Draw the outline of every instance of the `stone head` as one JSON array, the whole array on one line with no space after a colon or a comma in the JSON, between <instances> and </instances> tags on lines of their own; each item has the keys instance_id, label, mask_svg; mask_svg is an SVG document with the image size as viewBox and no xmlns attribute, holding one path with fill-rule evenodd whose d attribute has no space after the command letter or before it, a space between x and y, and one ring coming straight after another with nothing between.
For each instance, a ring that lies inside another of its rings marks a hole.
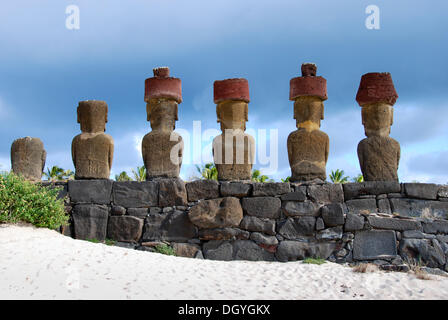
<instances>
[{"instance_id":1,"label":"stone head","mask_svg":"<svg viewBox=\"0 0 448 320\"><path fill-rule=\"evenodd\" d=\"M231 101L230 100L219 102L216 108L217 116L217 122L221 124L221 130L230 129L239 129L244 131L246 128L246 123L248 120L248 104L243 101Z\"/></svg>"},{"instance_id":2,"label":"stone head","mask_svg":"<svg viewBox=\"0 0 448 320\"><path fill-rule=\"evenodd\" d=\"M146 106L147 114L147 121L150 121L152 130L174 131L175 127L175 123L178 119L178 105L176 101L169 99L152 99L147 102L147 108Z\"/></svg>"},{"instance_id":3,"label":"stone head","mask_svg":"<svg viewBox=\"0 0 448 320\"><path fill-rule=\"evenodd\" d=\"M79 102L77 109L77 122L80 123L81 131L85 133L90 133L105 132L105 128L107 121L108 106L105 101L90 100Z\"/></svg>"},{"instance_id":4,"label":"stone head","mask_svg":"<svg viewBox=\"0 0 448 320\"><path fill-rule=\"evenodd\" d=\"M296 119L296 126L299 127L303 124L307 122L311 122L317 124L320 128L320 123L324 118L324 104L321 98L313 96L303 96L296 99L294 103L294 119Z\"/></svg>"},{"instance_id":5,"label":"stone head","mask_svg":"<svg viewBox=\"0 0 448 320\"><path fill-rule=\"evenodd\" d=\"M365 134L367 137L378 136L382 136L384 137L389 135L391 127L393 123L393 107L388 104L384 103L376 103L362 106L362 123L365 128Z\"/></svg>"}]
</instances>

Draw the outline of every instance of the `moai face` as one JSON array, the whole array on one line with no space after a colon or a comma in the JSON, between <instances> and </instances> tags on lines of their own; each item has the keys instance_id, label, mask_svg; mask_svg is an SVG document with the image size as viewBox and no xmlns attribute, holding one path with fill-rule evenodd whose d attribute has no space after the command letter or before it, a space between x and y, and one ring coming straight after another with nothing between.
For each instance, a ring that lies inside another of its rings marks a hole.
<instances>
[{"instance_id":1,"label":"moai face","mask_svg":"<svg viewBox=\"0 0 448 320\"><path fill-rule=\"evenodd\" d=\"M107 104L103 101L80 101L77 110L77 122L80 123L82 133L92 133L105 132L105 128L107 121L107 115L108 109Z\"/></svg>"},{"instance_id":2,"label":"moai face","mask_svg":"<svg viewBox=\"0 0 448 320\"><path fill-rule=\"evenodd\" d=\"M377 136L384 137L389 136L392 124L393 124L393 107L387 104L383 103L379 103L377 104L372 104L366 105L362 107L362 123L365 128L365 135L368 137L372 137Z\"/></svg>"},{"instance_id":3,"label":"moai face","mask_svg":"<svg viewBox=\"0 0 448 320\"><path fill-rule=\"evenodd\" d=\"M294 119L296 119L296 128L318 129L320 126L320 121L324 119L324 105L322 100L318 97L310 97L304 96L296 99L294 103Z\"/></svg>"},{"instance_id":4,"label":"moai face","mask_svg":"<svg viewBox=\"0 0 448 320\"><path fill-rule=\"evenodd\" d=\"M217 106L217 122L221 124L221 129L223 132L227 129L238 130L246 131L246 121L248 121L248 103L241 101L222 101Z\"/></svg>"},{"instance_id":5,"label":"moai face","mask_svg":"<svg viewBox=\"0 0 448 320\"><path fill-rule=\"evenodd\" d=\"M147 104L147 120L150 121L152 130L169 132L175 130L175 123L178 119L178 106L177 102L173 100L161 99L151 99Z\"/></svg>"}]
</instances>

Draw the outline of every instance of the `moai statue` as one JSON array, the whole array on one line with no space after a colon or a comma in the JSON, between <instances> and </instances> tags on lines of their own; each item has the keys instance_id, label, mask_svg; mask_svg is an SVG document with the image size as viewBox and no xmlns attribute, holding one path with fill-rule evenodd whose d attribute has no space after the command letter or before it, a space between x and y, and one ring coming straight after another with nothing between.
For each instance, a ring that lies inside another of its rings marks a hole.
<instances>
[{"instance_id":1,"label":"moai statue","mask_svg":"<svg viewBox=\"0 0 448 320\"><path fill-rule=\"evenodd\" d=\"M114 143L113 138L109 135L104 133L107 120L108 107L105 101L88 100L79 102L77 109L77 121L80 125L82 133L73 138L72 145L72 157L75 168L75 179L109 179L112 164L114 149Z\"/></svg>"},{"instance_id":2,"label":"moai statue","mask_svg":"<svg viewBox=\"0 0 448 320\"><path fill-rule=\"evenodd\" d=\"M178 178L182 163L183 149L183 142L182 138L178 133L174 132L175 127L175 123L178 119L178 104L182 102L182 98L181 79L169 76L169 67L161 67L153 70L154 76L145 80L145 98L147 114L147 121L150 121L152 131L145 135L142 142L142 152L144 164L146 168L146 180L151 180L155 178Z\"/></svg>"},{"instance_id":3,"label":"moai statue","mask_svg":"<svg viewBox=\"0 0 448 320\"><path fill-rule=\"evenodd\" d=\"M30 181L41 181L46 159L46 151L44 150L44 146L42 142L39 138L25 137L17 139L12 143L11 150L11 166L14 173L21 176Z\"/></svg>"},{"instance_id":4,"label":"moai statue","mask_svg":"<svg viewBox=\"0 0 448 320\"><path fill-rule=\"evenodd\" d=\"M362 123L365 129L366 138L359 142L357 151L362 173L365 181L398 181L398 177L397 173L400 157L400 146L397 141L389 137L391 126L393 123L393 107L398 97L394 87L390 73L369 73L362 76L356 99L359 104L362 108Z\"/></svg>"},{"instance_id":5,"label":"moai statue","mask_svg":"<svg viewBox=\"0 0 448 320\"><path fill-rule=\"evenodd\" d=\"M213 152L214 160L218 173L218 180L250 180L255 151L255 139L250 135L245 133L246 127L246 121L248 121L249 85L247 79L227 79L220 81L214 81L214 101L217 105L216 109L217 115L217 122L220 123L222 134L214 138L213 143Z\"/></svg>"},{"instance_id":6,"label":"moai statue","mask_svg":"<svg viewBox=\"0 0 448 320\"><path fill-rule=\"evenodd\" d=\"M301 66L302 76L291 79L290 84L290 100L294 101L294 117L298 129L288 135L287 145L289 161L291 169L291 182L300 181L308 181L316 179L326 181L326 163L328 159L329 149L329 139L328 135L320 130L320 123L324 118L324 106L323 101L327 100L327 94L326 79L316 75L317 68L315 64L306 63Z\"/></svg>"}]
</instances>

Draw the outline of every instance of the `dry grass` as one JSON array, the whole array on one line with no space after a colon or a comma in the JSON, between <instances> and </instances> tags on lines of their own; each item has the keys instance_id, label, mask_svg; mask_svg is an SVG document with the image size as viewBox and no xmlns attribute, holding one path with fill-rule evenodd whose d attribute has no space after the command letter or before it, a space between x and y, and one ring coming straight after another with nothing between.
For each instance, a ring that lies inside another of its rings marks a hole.
<instances>
[{"instance_id":1,"label":"dry grass","mask_svg":"<svg viewBox=\"0 0 448 320\"><path fill-rule=\"evenodd\" d=\"M377 265L370 263L362 263L360 264L359 264L354 267L353 268L353 272L362 273L368 273L380 271Z\"/></svg>"},{"instance_id":2,"label":"dry grass","mask_svg":"<svg viewBox=\"0 0 448 320\"><path fill-rule=\"evenodd\" d=\"M433 279L426 271L422 270L420 266L418 266L413 270L412 271L416 277L417 278L423 280L431 280Z\"/></svg>"}]
</instances>

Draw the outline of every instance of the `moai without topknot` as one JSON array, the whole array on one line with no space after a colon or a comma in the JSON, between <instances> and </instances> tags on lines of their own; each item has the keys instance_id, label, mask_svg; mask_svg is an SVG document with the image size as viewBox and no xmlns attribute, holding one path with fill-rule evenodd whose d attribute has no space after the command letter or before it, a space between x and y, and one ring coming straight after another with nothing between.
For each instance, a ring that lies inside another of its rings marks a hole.
<instances>
[{"instance_id":1,"label":"moai without topknot","mask_svg":"<svg viewBox=\"0 0 448 320\"><path fill-rule=\"evenodd\" d=\"M113 138L109 135L104 133L106 129L108 107L105 101L88 100L79 102L77 109L77 121L80 125L82 133L73 138L72 145L72 157L75 168L75 179L109 179L113 159L114 147L114 143Z\"/></svg>"},{"instance_id":2,"label":"moai without topknot","mask_svg":"<svg viewBox=\"0 0 448 320\"><path fill-rule=\"evenodd\" d=\"M362 108L362 123L365 129L366 138L359 142L357 151L362 173L365 181L398 181L398 177L397 173L400 157L400 146L397 141L389 137L391 126L393 123L393 107L398 97L394 87L390 73L369 73L362 76L356 99L359 104Z\"/></svg>"},{"instance_id":3,"label":"moai without topknot","mask_svg":"<svg viewBox=\"0 0 448 320\"><path fill-rule=\"evenodd\" d=\"M46 159L46 152L42 142L39 138L25 137L14 140L11 146L11 166L14 173L21 176L30 181L41 181Z\"/></svg>"},{"instance_id":4,"label":"moai without topknot","mask_svg":"<svg viewBox=\"0 0 448 320\"><path fill-rule=\"evenodd\" d=\"M220 123L222 134L214 138L213 143L213 152L214 160L218 173L218 180L251 180L251 175L255 150L255 139L250 135L245 133L246 127L246 121L248 121L249 85L247 79L227 79L214 82L214 101L217 105L216 109L217 117L217 122Z\"/></svg>"},{"instance_id":5,"label":"moai without topknot","mask_svg":"<svg viewBox=\"0 0 448 320\"><path fill-rule=\"evenodd\" d=\"M328 135L320 130L320 121L324 119L324 106L323 101L327 100L327 94L326 79L316 75L317 68L315 64L306 63L301 66L302 76L291 79L290 84L290 100L294 101L294 117L298 129L290 134L287 141L288 154L291 171L291 176L290 181L308 181L316 179L326 180L326 163L328 159L329 149L329 139Z\"/></svg>"},{"instance_id":6,"label":"moai without topknot","mask_svg":"<svg viewBox=\"0 0 448 320\"><path fill-rule=\"evenodd\" d=\"M147 120L150 121L152 131L145 135L142 142L142 152L144 164L146 168L146 180L150 180L156 178L175 178L179 177L180 169L182 164L183 146L183 141L181 136L174 131L175 127L175 123L178 119L178 104L182 102L182 98L181 79L169 76L169 68L165 67L153 69L154 77L145 80L145 98L147 114Z\"/></svg>"}]
</instances>

